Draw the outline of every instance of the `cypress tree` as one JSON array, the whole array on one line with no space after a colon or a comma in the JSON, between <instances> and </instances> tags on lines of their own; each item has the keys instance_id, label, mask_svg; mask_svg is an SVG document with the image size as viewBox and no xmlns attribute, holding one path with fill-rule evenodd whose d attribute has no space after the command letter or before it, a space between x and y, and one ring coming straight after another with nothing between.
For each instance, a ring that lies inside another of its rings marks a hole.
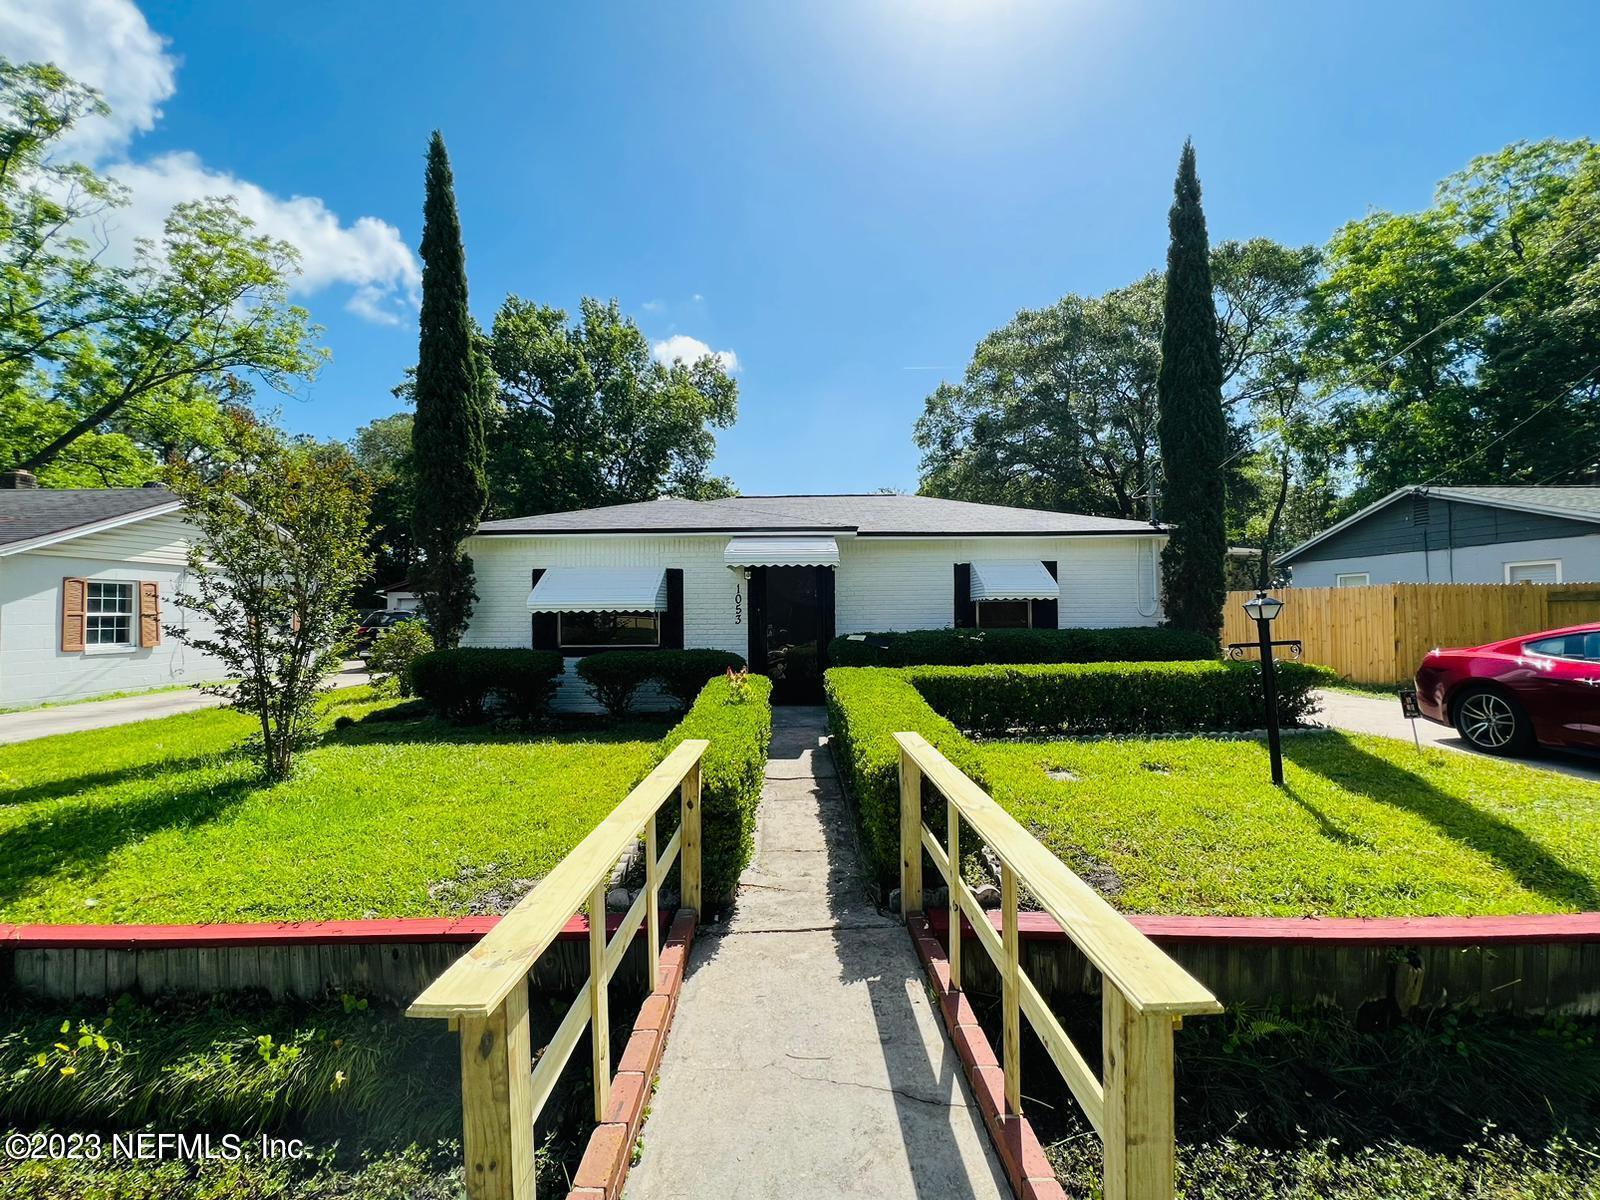
<instances>
[{"instance_id":1,"label":"cypress tree","mask_svg":"<svg viewBox=\"0 0 1600 1200\"><path fill-rule=\"evenodd\" d=\"M420 251L423 262L419 344L415 383L413 527L422 560L418 569L419 601L436 645L446 647L458 644L476 599L471 558L462 552L461 541L475 530L486 504L484 412L469 312L466 271L451 170L442 136L435 130L428 151L423 232Z\"/></svg>"},{"instance_id":2,"label":"cypress tree","mask_svg":"<svg viewBox=\"0 0 1600 1200\"><path fill-rule=\"evenodd\" d=\"M1223 465L1227 444L1227 424L1221 397L1222 365L1209 261L1209 246L1192 144L1186 139L1174 187L1174 201L1169 213L1170 237L1165 284L1165 303L1158 391L1158 431L1165 481L1163 505L1176 524L1162 557L1167 617L1173 626L1219 638L1226 591L1225 569L1226 541Z\"/></svg>"}]
</instances>

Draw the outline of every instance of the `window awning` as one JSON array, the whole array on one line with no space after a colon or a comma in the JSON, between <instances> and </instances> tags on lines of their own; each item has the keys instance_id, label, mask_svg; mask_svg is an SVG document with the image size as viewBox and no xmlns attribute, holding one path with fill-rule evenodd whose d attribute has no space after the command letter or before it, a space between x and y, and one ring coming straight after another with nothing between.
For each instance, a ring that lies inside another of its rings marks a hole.
<instances>
[{"instance_id":1,"label":"window awning","mask_svg":"<svg viewBox=\"0 0 1600 1200\"><path fill-rule=\"evenodd\" d=\"M765 566L836 566L840 563L836 539L825 536L734 537L730 539L725 550L725 563L730 567Z\"/></svg>"},{"instance_id":2,"label":"window awning","mask_svg":"<svg viewBox=\"0 0 1600 1200\"><path fill-rule=\"evenodd\" d=\"M1001 600L1037 600L1056 599L1059 595L1059 582L1050 575L1040 560L993 560L971 563L969 594L972 601Z\"/></svg>"},{"instance_id":3,"label":"window awning","mask_svg":"<svg viewBox=\"0 0 1600 1200\"><path fill-rule=\"evenodd\" d=\"M665 612L668 606L665 568L634 568L570 567L546 569L528 596L528 609L532 612Z\"/></svg>"}]
</instances>

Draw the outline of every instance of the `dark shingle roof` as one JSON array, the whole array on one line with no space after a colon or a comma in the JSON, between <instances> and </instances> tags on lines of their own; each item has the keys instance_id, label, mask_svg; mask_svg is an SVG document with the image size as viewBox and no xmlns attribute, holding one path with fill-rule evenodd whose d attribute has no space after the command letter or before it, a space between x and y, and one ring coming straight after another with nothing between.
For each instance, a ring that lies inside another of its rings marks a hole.
<instances>
[{"instance_id":1,"label":"dark shingle roof","mask_svg":"<svg viewBox=\"0 0 1600 1200\"><path fill-rule=\"evenodd\" d=\"M174 503L175 497L163 488L70 489L25 488L21 489L0 489L0 548L26 542Z\"/></svg>"},{"instance_id":2,"label":"dark shingle roof","mask_svg":"<svg viewBox=\"0 0 1600 1200\"><path fill-rule=\"evenodd\" d=\"M973 536L996 535L1095 535L1151 533L1148 522L982 504L910 495L870 494L856 495L746 496L708 502L669 498L540 516L487 521L480 526L479 534L561 534L643 532L651 533L820 531L858 534L862 536L913 535Z\"/></svg>"}]
</instances>

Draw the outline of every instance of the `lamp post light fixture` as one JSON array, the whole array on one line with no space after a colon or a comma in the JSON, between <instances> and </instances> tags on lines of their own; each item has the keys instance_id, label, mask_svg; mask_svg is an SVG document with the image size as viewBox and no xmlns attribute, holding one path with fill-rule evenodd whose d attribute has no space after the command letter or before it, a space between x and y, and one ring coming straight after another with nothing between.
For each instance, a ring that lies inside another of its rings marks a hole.
<instances>
[{"instance_id":1,"label":"lamp post light fixture","mask_svg":"<svg viewBox=\"0 0 1600 1200\"><path fill-rule=\"evenodd\" d=\"M1259 590L1256 596L1243 605L1246 615L1256 622L1258 630L1272 780L1275 785L1280 787L1284 784L1278 710L1278 701L1271 629L1271 625L1284 607L1284 601Z\"/></svg>"}]
</instances>

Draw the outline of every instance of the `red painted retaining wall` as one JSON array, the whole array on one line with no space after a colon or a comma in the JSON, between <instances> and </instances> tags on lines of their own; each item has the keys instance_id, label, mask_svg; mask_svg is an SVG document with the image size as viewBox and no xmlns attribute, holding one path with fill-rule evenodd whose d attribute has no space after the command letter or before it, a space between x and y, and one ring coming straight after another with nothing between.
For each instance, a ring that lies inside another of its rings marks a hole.
<instances>
[{"instance_id":1,"label":"red painted retaining wall","mask_svg":"<svg viewBox=\"0 0 1600 1200\"><path fill-rule=\"evenodd\" d=\"M1361 919L1133 916L1133 922L1228 1003L1330 1004L1352 1009L1374 1002L1391 1002L1402 1009L1467 1004L1502 1011L1600 1013L1600 913L1497 917ZM331 989L353 989L404 1004L499 919L482 917L197 925L0 925L0 975L27 992L62 998L114 994L123 990L208 992L257 987L276 995L313 997ZM1018 922L1032 976L1047 995L1093 992L1098 980L1064 933L1046 913L1022 913ZM585 978L587 921L581 916L570 919L534 976L534 986L568 987ZM947 940L947 911L939 908L928 913L931 930ZM972 954L980 979L988 961L982 954Z\"/></svg>"}]
</instances>

